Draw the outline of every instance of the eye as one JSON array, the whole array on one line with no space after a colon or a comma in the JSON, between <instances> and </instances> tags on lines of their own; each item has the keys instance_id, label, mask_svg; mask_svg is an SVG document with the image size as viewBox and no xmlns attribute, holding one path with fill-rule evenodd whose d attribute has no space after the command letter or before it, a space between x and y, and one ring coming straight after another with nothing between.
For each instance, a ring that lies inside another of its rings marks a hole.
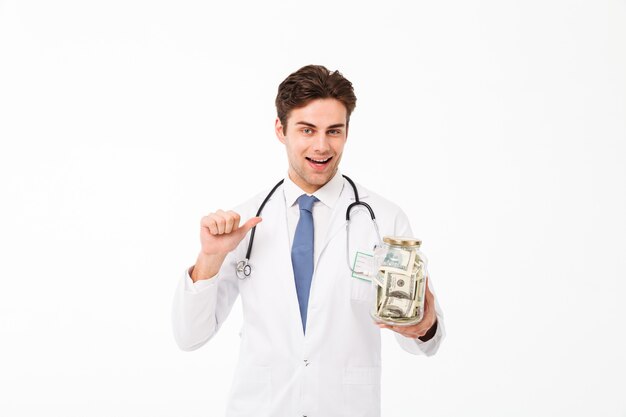
<instances>
[{"instance_id":1,"label":"eye","mask_svg":"<svg viewBox=\"0 0 626 417\"><path fill-rule=\"evenodd\" d=\"M304 134L309 135L313 133L313 130L312 129L307 127L308 128L303 128L302 131Z\"/></svg>"},{"instance_id":2,"label":"eye","mask_svg":"<svg viewBox=\"0 0 626 417\"><path fill-rule=\"evenodd\" d=\"M329 130L328 133L332 135L339 135L341 134L341 130L337 129L331 129L333 130Z\"/></svg>"}]
</instances>

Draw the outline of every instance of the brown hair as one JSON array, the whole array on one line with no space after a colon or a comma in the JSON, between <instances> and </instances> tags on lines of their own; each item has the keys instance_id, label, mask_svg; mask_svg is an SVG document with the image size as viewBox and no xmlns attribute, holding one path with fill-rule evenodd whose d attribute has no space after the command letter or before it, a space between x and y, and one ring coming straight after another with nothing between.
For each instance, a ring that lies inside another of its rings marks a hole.
<instances>
[{"instance_id":1,"label":"brown hair","mask_svg":"<svg viewBox=\"0 0 626 417\"><path fill-rule=\"evenodd\" d=\"M353 88L352 83L348 80L338 71L331 72L323 66L319 65L308 65L303 67L291 74L279 85L276 100L277 115L281 122L285 132L287 127L287 119L290 113L293 109L305 106L311 101L317 99L331 98L339 100L345 107L347 111L347 117L346 124L349 123L350 116L356 105L356 98Z\"/></svg>"}]
</instances>

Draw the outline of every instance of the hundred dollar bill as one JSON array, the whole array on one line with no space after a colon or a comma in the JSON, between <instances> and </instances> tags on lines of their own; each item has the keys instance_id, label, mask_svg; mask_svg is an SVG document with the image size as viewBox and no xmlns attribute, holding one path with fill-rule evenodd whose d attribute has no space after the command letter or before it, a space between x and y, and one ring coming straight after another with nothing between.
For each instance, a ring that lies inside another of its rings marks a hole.
<instances>
[{"instance_id":1,"label":"hundred dollar bill","mask_svg":"<svg viewBox=\"0 0 626 417\"><path fill-rule=\"evenodd\" d=\"M411 274L410 276L388 272L386 272L387 278L385 288L385 295L388 297L411 299L415 298L416 284L416 274Z\"/></svg>"},{"instance_id":2,"label":"hundred dollar bill","mask_svg":"<svg viewBox=\"0 0 626 417\"><path fill-rule=\"evenodd\" d=\"M422 305L425 291L426 280L424 266L423 262L419 262L419 266L416 262L416 278L417 290L416 299L419 303L417 304Z\"/></svg>"},{"instance_id":3,"label":"hundred dollar bill","mask_svg":"<svg viewBox=\"0 0 626 417\"><path fill-rule=\"evenodd\" d=\"M385 318L403 318L410 317L411 309L413 305L414 301L409 299L405 299L393 297L387 297L382 304L379 312L379 316Z\"/></svg>"},{"instance_id":4,"label":"hundred dollar bill","mask_svg":"<svg viewBox=\"0 0 626 417\"><path fill-rule=\"evenodd\" d=\"M419 259L420 258L416 256L415 258L414 265L414 270L422 271L423 272L425 266L423 261Z\"/></svg>"},{"instance_id":5,"label":"hundred dollar bill","mask_svg":"<svg viewBox=\"0 0 626 417\"><path fill-rule=\"evenodd\" d=\"M387 270L398 273L402 273L409 274L415 262L415 251L406 250L398 248L392 248L388 250L388 251L382 263L381 268Z\"/></svg>"},{"instance_id":6,"label":"hundred dollar bill","mask_svg":"<svg viewBox=\"0 0 626 417\"><path fill-rule=\"evenodd\" d=\"M418 280L416 283L417 291L416 290L415 304L417 305L421 305L423 304L423 300L421 296L422 286L423 288L423 282Z\"/></svg>"},{"instance_id":7,"label":"hundred dollar bill","mask_svg":"<svg viewBox=\"0 0 626 417\"><path fill-rule=\"evenodd\" d=\"M387 278L387 272L385 271L381 271L379 270L377 274L373 276L373 281L380 287L385 287Z\"/></svg>"}]
</instances>

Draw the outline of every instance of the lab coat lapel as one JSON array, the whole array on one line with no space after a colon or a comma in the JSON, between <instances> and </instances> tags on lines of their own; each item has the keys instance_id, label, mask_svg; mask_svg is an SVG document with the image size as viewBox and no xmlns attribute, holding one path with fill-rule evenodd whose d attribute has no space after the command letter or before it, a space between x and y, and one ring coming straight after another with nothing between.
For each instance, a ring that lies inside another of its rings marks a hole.
<instances>
[{"instance_id":1,"label":"lab coat lapel","mask_svg":"<svg viewBox=\"0 0 626 417\"><path fill-rule=\"evenodd\" d=\"M294 279L287 221L285 198L283 191L277 191L270 199L261 214L263 221L259 225L256 234L250 262L253 270L251 278L240 283L240 291L244 289L249 308L251 314L255 314L256 303L271 303L275 306L280 306L281 313L276 317L276 321L282 329L289 328L289 334L294 335L294 342L301 343L303 334L302 326Z\"/></svg>"},{"instance_id":2,"label":"lab coat lapel","mask_svg":"<svg viewBox=\"0 0 626 417\"><path fill-rule=\"evenodd\" d=\"M340 194L340 196L336 203L331 216L330 226L328 228L327 234L320 252L316 265L316 269L326 250L326 249L333 238L342 230L346 228L346 211L348 206L355 201L354 193L353 189L346 179L344 179L344 185ZM357 186L359 193L359 198L362 199L368 196L364 190Z\"/></svg>"}]
</instances>

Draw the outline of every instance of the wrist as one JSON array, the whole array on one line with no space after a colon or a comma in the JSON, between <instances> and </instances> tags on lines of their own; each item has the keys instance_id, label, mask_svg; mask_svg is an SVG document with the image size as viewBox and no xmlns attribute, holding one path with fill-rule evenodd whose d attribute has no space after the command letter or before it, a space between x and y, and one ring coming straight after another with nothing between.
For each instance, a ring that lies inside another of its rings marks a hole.
<instances>
[{"instance_id":1,"label":"wrist","mask_svg":"<svg viewBox=\"0 0 626 417\"><path fill-rule=\"evenodd\" d=\"M428 331L422 336L418 337L419 340L423 342L427 342L428 341L434 337L436 333L438 325L438 322L436 318L435 321Z\"/></svg>"},{"instance_id":2,"label":"wrist","mask_svg":"<svg viewBox=\"0 0 626 417\"><path fill-rule=\"evenodd\" d=\"M217 275L226 257L226 254L209 254L199 253L196 263L192 268L190 272L190 276L193 282L200 280L212 278Z\"/></svg>"}]
</instances>

